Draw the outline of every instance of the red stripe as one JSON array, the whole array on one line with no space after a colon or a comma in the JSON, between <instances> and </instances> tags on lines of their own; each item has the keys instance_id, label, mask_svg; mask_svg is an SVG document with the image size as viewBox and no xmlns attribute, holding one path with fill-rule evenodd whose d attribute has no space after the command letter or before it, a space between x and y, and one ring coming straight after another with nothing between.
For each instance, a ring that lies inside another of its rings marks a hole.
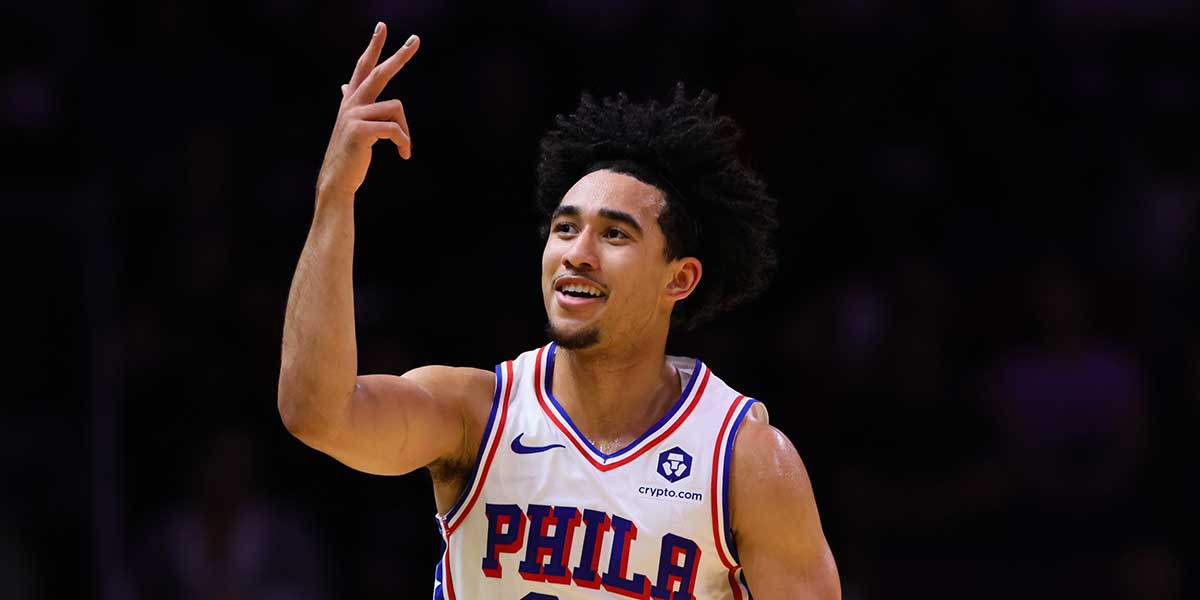
<instances>
[{"instance_id":1,"label":"red stripe","mask_svg":"<svg viewBox=\"0 0 1200 600\"><path fill-rule=\"evenodd\" d=\"M448 544L450 535L463 522L478 498L483 486L497 449L504 428L513 380L513 361L506 361L506 367L507 377L499 422L496 428L491 447L479 475L477 483L469 501L460 512L453 524L448 524L446 535ZM492 432L485 432L486 436Z\"/></svg>"},{"instance_id":2,"label":"red stripe","mask_svg":"<svg viewBox=\"0 0 1200 600\"><path fill-rule=\"evenodd\" d=\"M730 571L730 582L734 585L733 571L736 567L724 552L724 533L719 524L719 518L718 514L721 509L721 504L718 500L718 482L720 482L719 462L723 444L722 442L728 427L742 400L745 396L739 395L732 404L722 424L718 438L715 446L712 464L713 468L711 480L711 495L712 521L715 544L718 550L718 554L722 562Z\"/></svg>"},{"instance_id":3,"label":"red stripe","mask_svg":"<svg viewBox=\"0 0 1200 600\"><path fill-rule=\"evenodd\" d=\"M448 532L444 537L446 545L445 551L443 557L443 573L448 600L455 600L450 570L450 540ZM443 529L445 529L445 523L443 520Z\"/></svg>"},{"instance_id":4,"label":"red stripe","mask_svg":"<svg viewBox=\"0 0 1200 600\"><path fill-rule=\"evenodd\" d=\"M706 369L700 384L694 395L692 400L679 418L669 428L647 443L640 449L614 463L605 464L597 461L592 456L561 421L547 403L542 393L543 382L542 375L542 357L546 347L542 347L539 351L535 368L535 389L539 403L543 410L560 431L567 437L588 462L601 471L606 472L633 461L674 432L687 418L698 404L707 384L711 372Z\"/></svg>"},{"instance_id":5,"label":"red stripe","mask_svg":"<svg viewBox=\"0 0 1200 600\"><path fill-rule=\"evenodd\" d=\"M733 591L733 594L736 600L742 600L741 586L735 575L737 569L730 569L728 573L729 582Z\"/></svg>"}]
</instances>

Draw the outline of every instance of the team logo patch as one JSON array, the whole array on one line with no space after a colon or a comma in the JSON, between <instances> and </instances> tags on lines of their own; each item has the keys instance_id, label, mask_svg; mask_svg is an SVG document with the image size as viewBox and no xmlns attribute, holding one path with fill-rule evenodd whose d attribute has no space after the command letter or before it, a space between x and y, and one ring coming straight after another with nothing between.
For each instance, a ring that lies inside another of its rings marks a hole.
<instances>
[{"instance_id":1,"label":"team logo patch","mask_svg":"<svg viewBox=\"0 0 1200 600\"><path fill-rule=\"evenodd\" d=\"M658 460L658 473L670 482L674 483L690 475L692 464L692 456L678 447L675 447L660 453Z\"/></svg>"}]
</instances>

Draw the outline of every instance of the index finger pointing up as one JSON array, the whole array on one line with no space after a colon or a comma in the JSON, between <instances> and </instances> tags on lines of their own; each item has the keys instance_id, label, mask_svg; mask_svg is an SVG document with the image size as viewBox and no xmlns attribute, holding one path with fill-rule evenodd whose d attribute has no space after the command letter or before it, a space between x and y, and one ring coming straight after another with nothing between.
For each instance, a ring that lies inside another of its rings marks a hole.
<instances>
[{"instance_id":1,"label":"index finger pointing up","mask_svg":"<svg viewBox=\"0 0 1200 600\"><path fill-rule=\"evenodd\" d=\"M348 86L348 93L352 94L371 71L376 66L387 35L386 25L382 22L378 22L368 46L358 60Z\"/></svg>"},{"instance_id":2,"label":"index finger pointing up","mask_svg":"<svg viewBox=\"0 0 1200 600\"><path fill-rule=\"evenodd\" d=\"M372 70L361 83L357 90L351 92L358 103L373 103L393 76L408 62L418 49L421 40L413 34L404 45L391 56Z\"/></svg>"}]
</instances>

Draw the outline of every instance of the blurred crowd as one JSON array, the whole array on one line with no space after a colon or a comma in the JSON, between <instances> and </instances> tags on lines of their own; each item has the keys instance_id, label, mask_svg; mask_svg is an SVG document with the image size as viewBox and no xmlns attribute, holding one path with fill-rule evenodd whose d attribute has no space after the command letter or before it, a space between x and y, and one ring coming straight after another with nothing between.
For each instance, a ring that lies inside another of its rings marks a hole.
<instances>
[{"instance_id":1,"label":"blurred crowd","mask_svg":"<svg viewBox=\"0 0 1200 600\"><path fill-rule=\"evenodd\" d=\"M6 8L0 114L4 152L3 207L14 351L0 436L0 587L5 598L171 598L204 600L420 597L428 593L440 548L427 473L385 479L354 472L289 437L275 413L275 387L287 287L311 219L314 182L344 83L378 19L389 22L393 48L412 31L423 36L420 52L383 94L404 100L415 143L412 162L381 145L357 202L356 307L361 372L399 373L426 363L490 367L543 342L533 190L537 140L584 92L666 99L675 80L714 91L747 134L742 149L781 202L780 267L766 296L698 331L673 335L668 352L703 358L730 385L763 401L806 462L847 598L1185 598L1200 595L1198 457L1190 438L1200 422L1200 8L1180 0L784 3L758 9L736 3L543 0L524 4L359 1L352 3L258 1L233 6L172 2L23 4Z\"/></svg>"}]
</instances>

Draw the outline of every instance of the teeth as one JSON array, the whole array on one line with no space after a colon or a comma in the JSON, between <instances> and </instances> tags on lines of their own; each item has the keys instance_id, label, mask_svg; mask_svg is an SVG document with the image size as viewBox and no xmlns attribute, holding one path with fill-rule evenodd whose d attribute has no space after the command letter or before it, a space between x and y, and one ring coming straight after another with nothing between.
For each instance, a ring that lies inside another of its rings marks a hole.
<instances>
[{"instance_id":1,"label":"teeth","mask_svg":"<svg viewBox=\"0 0 1200 600\"><path fill-rule=\"evenodd\" d=\"M593 296L601 296L602 292L597 288L581 284L568 284L561 287L562 291L568 292L583 293Z\"/></svg>"}]
</instances>

